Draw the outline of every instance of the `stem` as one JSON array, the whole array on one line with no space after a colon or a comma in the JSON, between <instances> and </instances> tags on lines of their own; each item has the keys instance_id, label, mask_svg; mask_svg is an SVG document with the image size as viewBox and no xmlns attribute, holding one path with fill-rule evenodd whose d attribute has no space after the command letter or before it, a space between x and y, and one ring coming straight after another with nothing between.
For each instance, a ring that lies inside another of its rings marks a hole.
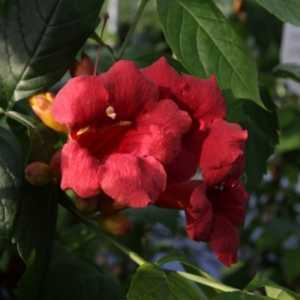
<instances>
[{"instance_id":1,"label":"stem","mask_svg":"<svg viewBox=\"0 0 300 300\"><path fill-rule=\"evenodd\" d=\"M86 225L108 242L113 245L130 258L138 265L141 266L145 264L149 263L133 251L132 251L125 246L121 245L121 244L111 237L100 231L99 225L80 214L76 208L72 204L68 199L64 198L59 200L60 204L64 207L71 213L75 216L80 219L80 221ZM219 282L200 276L181 271L175 272L182 277L194 282L204 285L223 292L233 292L240 291L239 289L231 287Z\"/></svg>"},{"instance_id":2,"label":"stem","mask_svg":"<svg viewBox=\"0 0 300 300\"><path fill-rule=\"evenodd\" d=\"M196 275L185 272L179 271L176 272L176 273L181 276L191 281L199 283L206 286L211 287L217 290L225 292L233 292L240 291L240 290L226 285L222 283L210 280L201 276Z\"/></svg>"},{"instance_id":3,"label":"stem","mask_svg":"<svg viewBox=\"0 0 300 300\"><path fill-rule=\"evenodd\" d=\"M113 61L117 61L115 53L112 47L104 42L100 36L99 36L95 33L93 33L91 37L91 39L92 39L98 43L100 44L100 46L107 48L107 49L110 53L112 57Z\"/></svg>"},{"instance_id":4,"label":"stem","mask_svg":"<svg viewBox=\"0 0 300 300\"><path fill-rule=\"evenodd\" d=\"M122 58L127 47L135 31L141 17L148 1L149 0L141 0L139 7L134 19L133 23L132 23L130 28L120 49L118 56L117 54L117 59L121 59Z\"/></svg>"},{"instance_id":5,"label":"stem","mask_svg":"<svg viewBox=\"0 0 300 300\"><path fill-rule=\"evenodd\" d=\"M128 256L130 258L137 264L140 266L149 262L146 261L136 253L125 246L121 245L121 244L111 237L102 232L98 225L94 222L85 217L81 214L78 211L70 202L68 199L60 199L60 204L64 207L75 216L80 219L80 221L94 231L104 239L108 242L113 245Z\"/></svg>"}]
</instances>

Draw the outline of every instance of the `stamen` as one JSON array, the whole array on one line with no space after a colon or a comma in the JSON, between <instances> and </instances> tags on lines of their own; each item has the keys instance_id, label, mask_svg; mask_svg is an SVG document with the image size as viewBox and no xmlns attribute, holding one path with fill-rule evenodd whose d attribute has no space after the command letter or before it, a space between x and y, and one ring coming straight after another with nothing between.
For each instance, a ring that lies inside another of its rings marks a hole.
<instances>
[{"instance_id":1,"label":"stamen","mask_svg":"<svg viewBox=\"0 0 300 300\"><path fill-rule=\"evenodd\" d=\"M133 123L130 121L121 121L116 125L121 126L129 126Z\"/></svg>"},{"instance_id":2,"label":"stamen","mask_svg":"<svg viewBox=\"0 0 300 300\"><path fill-rule=\"evenodd\" d=\"M89 126L84 128L83 128L79 130L76 132L76 136L79 136L85 133L90 129Z\"/></svg>"},{"instance_id":3,"label":"stamen","mask_svg":"<svg viewBox=\"0 0 300 300\"><path fill-rule=\"evenodd\" d=\"M115 112L114 107L112 106L108 106L106 110L106 115L110 118L114 120L116 119L117 115Z\"/></svg>"}]
</instances>

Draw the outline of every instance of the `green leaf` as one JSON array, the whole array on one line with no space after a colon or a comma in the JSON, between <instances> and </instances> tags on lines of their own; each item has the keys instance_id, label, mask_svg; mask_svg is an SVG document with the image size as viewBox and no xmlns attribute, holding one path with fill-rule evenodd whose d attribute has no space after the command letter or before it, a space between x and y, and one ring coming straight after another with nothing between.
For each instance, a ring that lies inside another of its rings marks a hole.
<instances>
[{"instance_id":1,"label":"green leaf","mask_svg":"<svg viewBox=\"0 0 300 300\"><path fill-rule=\"evenodd\" d=\"M267 296L268 296L272 299L283 300L299 300L300 298L300 296L297 296L295 293L291 292L288 291L282 288L275 286L266 286L265 288Z\"/></svg>"},{"instance_id":2,"label":"green leaf","mask_svg":"<svg viewBox=\"0 0 300 300\"><path fill-rule=\"evenodd\" d=\"M19 254L27 264L28 271L29 273L25 276L30 278L30 286L24 290L24 299L39 300L42 289L46 279L50 261L52 255L53 243L55 235L57 214L57 204L56 193L51 186L40 188L26 186L23 192L23 196L19 204L15 226L15 238ZM31 296L26 297L27 294Z\"/></svg>"},{"instance_id":3,"label":"green leaf","mask_svg":"<svg viewBox=\"0 0 300 300\"><path fill-rule=\"evenodd\" d=\"M288 22L297 26L300 26L300 2L297 0L283 0L285 1L279 0L256 0L257 3L263 7L272 14L284 22Z\"/></svg>"},{"instance_id":4,"label":"green leaf","mask_svg":"<svg viewBox=\"0 0 300 300\"><path fill-rule=\"evenodd\" d=\"M194 264L188 260L185 256L174 253L163 257L159 259L156 263L160 266L167 264L167 263L176 261L181 263L187 270L193 274L199 275L213 281L218 282L217 280L204 271Z\"/></svg>"},{"instance_id":5,"label":"green leaf","mask_svg":"<svg viewBox=\"0 0 300 300\"><path fill-rule=\"evenodd\" d=\"M276 112L273 110L266 110L249 100L234 100L230 97L226 97L228 105L228 118L230 121L239 123L248 130L248 139L246 147L246 183L249 190L254 190L261 183L262 175L265 173L266 169L267 160L274 151L275 147L278 142L278 124Z\"/></svg>"},{"instance_id":6,"label":"green leaf","mask_svg":"<svg viewBox=\"0 0 300 300\"><path fill-rule=\"evenodd\" d=\"M37 300L64 300L68 299L77 300L97 300L101 299L110 300L122 300L120 288L118 283L113 277L101 272L99 268L82 260L68 251L61 247L56 247L54 253L42 290ZM18 292L20 300L33 300L32 296L35 292L32 283L34 272L33 266L30 266L22 279Z\"/></svg>"},{"instance_id":7,"label":"green leaf","mask_svg":"<svg viewBox=\"0 0 300 300\"><path fill-rule=\"evenodd\" d=\"M296 107L288 105L290 106L283 106L278 112L279 121L281 133L280 136L280 142L277 147L277 151L281 153L296 150L300 148L300 125L299 121L300 115L300 110Z\"/></svg>"},{"instance_id":8,"label":"green leaf","mask_svg":"<svg viewBox=\"0 0 300 300\"><path fill-rule=\"evenodd\" d=\"M273 71L275 76L283 78L289 78L294 80L298 82L300 82L300 65L296 64L293 64L287 63L285 64L281 64L276 67L275 67Z\"/></svg>"},{"instance_id":9,"label":"green leaf","mask_svg":"<svg viewBox=\"0 0 300 300\"><path fill-rule=\"evenodd\" d=\"M173 272L165 272L154 266L149 264L146 264L138 268L132 280L131 285L127 297L128 300L141 300L139 299L148 300L198 300L207 299L207 297L195 286L192 283Z\"/></svg>"},{"instance_id":10,"label":"green leaf","mask_svg":"<svg viewBox=\"0 0 300 300\"><path fill-rule=\"evenodd\" d=\"M0 18L0 88L3 106L4 100L8 101L10 99L19 100L29 96L36 92L47 88L57 82L67 70L74 58L76 54L98 23L98 15L104 0L88 0L84 1L78 0L28 0L24 1L10 0L5 3L4 10Z\"/></svg>"},{"instance_id":11,"label":"green leaf","mask_svg":"<svg viewBox=\"0 0 300 300\"><path fill-rule=\"evenodd\" d=\"M224 293L212 299L215 300L269 300L272 299L264 296L247 294L246 292L233 292L231 293Z\"/></svg>"},{"instance_id":12,"label":"green leaf","mask_svg":"<svg viewBox=\"0 0 300 300\"><path fill-rule=\"evenodd\" d=\"M19 189L21 185L22 179L22 156L20 150L19 145L14 136L7 130L3 128L0 128L0 226L1 230L8 230L11 226L13 222L16 209L17 200L19 196Z\"/></svg>"},{"instance_id":13,"label":"green leaf","mask_svg":"<svg viewBox=\"0 0 300 300\"><path fill-rule=\"evenodd\" d=\"M291 283L295 281L300 278L300 253L299 249L295 249L291 250L285 250L281 259L281 261L283 268L284 272L288 282Z\"/></svg>"},{"instance_id":14,"label":"green leaf","mask_svg":"<svg viewBox=\"0 0 300 300\"><path fill-rule=\"evenodd\" d=\"M214 296L218 293L214 286L215 284L219 285L221 283L217 281L217 280L207 273L201 269L196 265L188 260L186 257L179 253L174 252L170 254L159 259L156 263L158 266L162 266L168 263L173 262L180 262L186 271L192 274L198 275L207 279L211 283L209 286L198 283L198 286L201 290L208 298L209 299Z\"/></svg>"},{"instance_id":15,"label":"green leaf","mask_svg":"<svg viewBox=\"0 0 300 300\"><path fill-rule=\"evenodd\" d=\"M218 82L223 89L231 89L235 97L249 99L253 100L262 105L258 89L257 78L257 71L255 63L251 58L248 50L244 45L241 39L215 4L210 0L157 0L159 15L167 41L178 59L188 71L197 76L204 77L208 77L213 74L216 74Z\"/></svg>"},{"instance_id":16,"label":"green leaf","mask_svg":"<svg viewBox=\"0 0 300 300\"><path fill-rule=\"evenodd\" d=\"M261 288L264 288L268 297L270 297L266 299L288 300L299 300L300 296L293 292L285 288L283 288L278 285L270 280L269 280L267 275L263 273L258 273L251 281L247 287L247 290L253 290Z\"/></svg>"},{"instance_id":17,"label":"green leaf","mask_svg":"<svg viewBox=\"0 0 300 300\"><path fill-rule=\"evenodd\" d=\"M18 210L18 215L16 221L15 236L20 256L26 261L30 258L34 251L37 257L40 255L49 259L56 228L57 210L57 199L54 198L56 194L52 187L49 186L41 188L31 187L30 185L23 193L23 197L20 202Z\"/></svg>"}]
</instances>

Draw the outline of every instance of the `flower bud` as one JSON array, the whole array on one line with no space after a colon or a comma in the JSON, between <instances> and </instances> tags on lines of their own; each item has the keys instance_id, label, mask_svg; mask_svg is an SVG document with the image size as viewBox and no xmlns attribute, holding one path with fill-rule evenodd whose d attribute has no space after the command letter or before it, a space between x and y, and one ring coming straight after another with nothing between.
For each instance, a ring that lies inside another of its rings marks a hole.
<instances>
[{"instance_id":1,"label":"flower bud","mask_svg":"<svg viewBox=\"0 0 300 300\"><path fill-rule=\"evenodd\" d=\"M90 214L96 212L98 209L98 198L96 197L88 198L82 199L84 198L77 197L75 204L76 207L81 213L86 214Z\"/></svg>"},{"instance_id":2,"label":"flower bud","mask_svg":"<svg viewBox=\"0 0 300 300\"><path fill-rule=\"evenodd\" d=\"M75 61L70 69L71 76L73 77L87 75L92 75L94 72L94 64L90 58L90 57L85 54L83 54L80 60L80 61L75 60Z\"/></svg>"},{"instance_id":3,"label":"flower bud","mask_svg":"<svg viewBox=\"0 0 300 300\"><path fill-rule=\"evenodd\" d=\"M102 215L107 216L115 215L116 214L120 211L126 208L127 207L107 197L103 194L98 204L99 209Z\"/></svg>"},{"instance_id":4,"label":"flower bud","mask_svg":"<svg viewBox=\"0 0 300 300\"><path fill-rule=\"evenodd\" d=\"M123 215L118 213L110 216L104 217L99 221L100 224L104 230L114 235L121 236L127 234L132 228L132 223L127 217Z\"/></svg>"},{"instance_id":5,"label":"flower bud","mask_svg":"<svg viewBox=\"0 0 300 300\"><path fill-rule=\"evenodd\" d=\"M38 161L30 163L26 168L25 171L25 177L27 181L31 184L35 186L43 186L49 184L51 181L53 176L50 168L48 164L41 162Z\"/></svg>"},{"instance_id":6,"label":"flower bud","mask_svg":"<svg viewBox=\"0 0 300 300\"><path fill-rule=\"evenodd\" d=\"M68 131L66 127L62 124L58 123L54 118L52 114L52 103L54 99L54 95L52 93L46 92L48 93L43 93L32 96L29 100L30 105L35 114L39 117L44 124L55 131L60 132L67 133Z\"/></svg>"}]
</instances>

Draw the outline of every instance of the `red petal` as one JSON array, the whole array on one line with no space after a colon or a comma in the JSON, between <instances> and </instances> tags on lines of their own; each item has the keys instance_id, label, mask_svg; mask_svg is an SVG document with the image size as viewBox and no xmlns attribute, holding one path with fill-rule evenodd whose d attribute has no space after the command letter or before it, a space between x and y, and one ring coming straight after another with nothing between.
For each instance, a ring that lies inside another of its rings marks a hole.
<instances>
[{"instance_id":1,"label":"red petal","mask_svg":"<svg viewBox=\"0 0 300 300\"><path fill-rule=\"evenodd\" d=\"M169 65L167 60L163 57L161 57L161 58L151 65L143 69L143 74L148 78L157 84L160 88L160 97L163 98L167 98L171 97L172 99L174 98L174 94L176 90L177 85L180 84L181 80L181 76Z\"/></svg>"},{"instance_id":2,"label":"red petal","mask_svg":"<svg viewBox=\"0 0 300 300\"><path fill-rule=\"evenodd\" d=\"M229 185L225 185L222 189L210 188L207 193L209 199L212 201L215 212L219 215L225 216L233 225L238 226L242 225L244 221L245 217L246 209L246 204L248 200L249 196L244 187L240 182L236 181Z\"/></svg>"},{"instance_id":3,"label":"red petal","mask_svg":"<svg viewBox=\"0 0 300 300\"><path fill-rule=\"evenodd\" d=\"M178 102L180 106L187 110L192 114L194 118L200 121L210 122L217 118L224 118L226 114L226 105L216 80L215 76L213 76L209 79L202 79L189 75L180 75L170 66L165 58L161 58L150 66L144 69L143 68L143 73L160 87L160 91L161 97L170 97Z\"/></svg>"},{"instance_id":4,"label":"red petal","mask_svg":"<svg viewBox=\"0 0 300 300\"><path fill-rule=\"evenodd\" d=\"M172 182L180 182L185 181L191 178L195 174L198 167L201 148L201 143L205 135L205 131L203 131L197 127L195 127L186 134L183 138L182 143L181 150L177 157L169 164L166 167L167 172L168 176L168 180Z\"/></svg>"},{"instance_id":5,"label":"red petal","mask_svg":"<svg viewBox=\"0 0 300 300\"><path fill-rule=\"evenodd\" d=\"M224 265L229 266L237 261L237 252L239 245L239 236L237 228L235 227L224 217L216 215L214 219L213 225L213 229L210 238L209 245L212 250L218 258Z\"/></svg>"},{"instance_id":6,"label":"red petal","mask_svg":"<svg viewBox=\"0 0 300 300\"><path fill-rule=\"evenodd\" d=\"M217 118L224 118L226 115L226 107L225 102L222 95L217 83L215 76L211 76L211 78L207 79L200 79L196 77L189 75L183 75L181 83L177 88L176 95L178 99L193 115L197 120L201 120L205 122L210 122Z\"/></svg>"},{"instance_id":7,"label":"red petal","mask_svg":"<svg viewBox=\"0 0 300 300\"><path fill-rule=\"evenodd\" d=\"M155 205L166 208L183 209L185 210L186 217L187 221L186 230L188 235L191 239L198 240L207 240L210 234L213 214L212 205L208 200L205 194L205 188L204 184L199 181L188 181L178 184L174 184L168 185L166 190L159 198L155 203Z\"/></svg>"},{"instance_id":8,"label":"red petal","mask_svg":"<svg viewBox=\"0 0 300 300\"><path fill-rule=\"evenodd\" d=\"M61 156L61 168L62 174L61 189L70 189L74 190L77 195L83 198L91 197L94 196L100 192L99 174L99 170L100 164L98 160L90 155L86 149L82 148L75 142L71 141L64 145Z\"/></svg>"},{"instance_id":9,"label":"red petal","mask_svg":"<svg viewBox=\"0 0 300 300\"><path fill-rule=\"evenodd\" d=\"M100 77L94 76L78 76L68 81L68 82L59 92L55 98L53 106L53 115L58 122L64 124L73 129L79 129L87 126L95 122L100 122L105 115L105 111L108 105L108 100L109 96L106 90L102 85Z\"/></svg>"},{"instance_id":10,"label":"red petal","mask_svg":"<svg viewBox=\"0 0 300 300\"><path fill-rule=\"evenodd\" d=\"M158 100L158 90L154 83L147 79L141 72L133 62L123 60L114 64L109 71L101 75L103 81L105 86L108 90L110 95L110 104L114 109L117 116L120 120L132 120L136 114L146 109Z\"/></svg>"},{"instance_id":11,"label":"red petal","mask_svg":"<svg viewBox=\"0 0 300 300\"><path fill-rule=\"evenodd\" d=\"M207 137L204 139L200 156L200 168L205 181L209 186L219 184L230 179L238 179L244 171L244 148L247 137L247 131L242 129L238 124L229 123L223 120L215 120L212 124Z\"/></svg>"},{"instance_id":12,"label":"red petal","mask_svg":"<svg viewBox=\"0 0 300 300\"><path fill-rule=\"evenodd\" d=\"M150 111L142 115L136 120L137 128L129 131L123 139L120 148L121 152L134 154L138 156L152 156L163 163L167 163L173 160L177 156L181 149L181 142L183 134L187 132L191 125L191 120L189 116L186 112L179 110L176 104L170 100L162 100Z\"/></svg>"},{"instance_id":13,"label":"red petal","mask_svg":"<svg viewBox=\"0 0 300 300\"><path fill-rule=\"evenodd\" d=\"M161 194L159 198L155 203L155 205L165 208L182 209L186 208L189 205L192 193L201 183L200 181L194 181L190 180L179 184L168 184L166 190Z\"/></svg>"},{"instance_id":14,"label":"red petal","mask_svg":"<svg viewBox=\"0 0 300 300\"><path fill-rule=\"evenodd\" d=\"M187 220L187 224L186 229L188 235L191 239L196 240L207 241L210 235L213 217L213 211L211 203L208 200L205 194L205 189L203 185L196 187L192 193L189 205L185 211Z\"/></svg>"},{"instance_id":15,"label":"red petal","mask_svg":"<svg viewBox=\"0 0 300 300\"><path fill-rule=\"evenodd\" d=\"M112 154L106 161L101 174L102 178L101 185L104 192L116 201L128 207L144 207L154 202L165 188L166 182L166 174L161 164L157 160L152 157L141 158L128 154Z\"/></svg>"}]
</instances>

